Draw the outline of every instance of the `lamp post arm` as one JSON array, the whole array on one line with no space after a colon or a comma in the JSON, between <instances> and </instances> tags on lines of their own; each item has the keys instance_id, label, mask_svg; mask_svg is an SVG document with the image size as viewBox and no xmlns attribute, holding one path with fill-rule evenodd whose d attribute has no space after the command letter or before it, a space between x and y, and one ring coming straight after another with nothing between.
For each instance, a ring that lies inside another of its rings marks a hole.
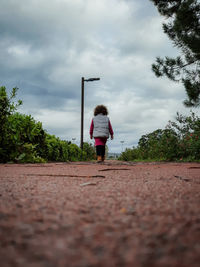
<instances>
[{"instance_id":1,"label":"lamp post arm","mask_svg":"<svg viewBox=\"0 0 200 267\"><path fill-rule=\"evenodd\" d=\"M83 80L87 82L92 81L96 81L101 79L99 78L91 78L87 79L85 79Z\"/></svg>"}]
</instances>

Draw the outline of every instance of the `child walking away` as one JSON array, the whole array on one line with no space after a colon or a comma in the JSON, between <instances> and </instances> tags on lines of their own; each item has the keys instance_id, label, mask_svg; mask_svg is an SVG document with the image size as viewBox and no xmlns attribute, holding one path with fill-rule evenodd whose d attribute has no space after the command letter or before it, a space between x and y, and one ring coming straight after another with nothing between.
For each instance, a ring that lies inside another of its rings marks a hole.
<instances>
[{"instance_id":1,"label":"child walking away","mask_svg":"<svg viewBox=\"0 0 200 267\"><path fill-rule=\"evenodd\" d=\"M111 135L111 139L113 139L113 131L109 118L107 117L108 113L108 112L107 108L103 105L98 105L94 110L94 116L91 123L90 130L90 136L91 140L94 136L96 149L97 158L97 162L99 163L104 161L105 159L105 147L108 137L109 139L109 134Z\"/></svg>"}]
</instances>

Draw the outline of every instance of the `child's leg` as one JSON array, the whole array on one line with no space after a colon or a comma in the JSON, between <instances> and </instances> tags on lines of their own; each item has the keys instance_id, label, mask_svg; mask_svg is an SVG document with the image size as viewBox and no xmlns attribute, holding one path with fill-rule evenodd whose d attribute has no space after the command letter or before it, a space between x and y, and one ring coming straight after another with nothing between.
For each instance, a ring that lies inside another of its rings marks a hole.
<instances>
[{"instance_id":1,"label":"child's leg","mask_svg":"<svg viewBox=\"0 0 200 267\"><path fill-rule=\"evenodd\" d=\"M101 156L101 146L99 145L97 146L96 147L96 152L97 156Z\"/></svg>"},{"instance_id":2,"label":"child's leg","mask_svg":"<svg viewBox=\"0 0 200 267\"><path fill-rule=\"evenodd\" d=\"M99 144L97 147L96 145L96 149L97 159L99 161L101 161L101 147Z\"/></svg>"},{"instance_id":3,"label":"child's leg","mask_svg":"<svg viewBox=\"0 0 200 267\"><path fill-rule=\"evenodd\" d=\"M102 146L101 157L102 155L102 161L106 160L105 159L105 146Z\"/></svg>"},{"instance_id":4,"label":"child's leg","mask_svg":"<svg viewBox=\"0 0 200 267\"><path fill-rule=\"evenodd\" d=\"M100 145L96 146L97 160L100 161L104 161L105 157L105 146L103 145Z\"/></svg>"}]
</instances>

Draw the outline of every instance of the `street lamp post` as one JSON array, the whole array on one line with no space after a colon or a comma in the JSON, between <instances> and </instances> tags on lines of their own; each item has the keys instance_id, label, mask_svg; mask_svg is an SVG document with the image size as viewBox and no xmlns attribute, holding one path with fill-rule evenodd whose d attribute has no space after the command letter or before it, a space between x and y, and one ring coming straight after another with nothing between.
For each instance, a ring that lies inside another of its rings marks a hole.
<instances>
[{"instance_id":1,"label":"street lamp post","mask_svg":"<svg viewBox=\"0 0 200 267\"><path fill-rule=\"evenodd\" d=\"M122 153L123 151L123 147L124 141L120 141L122 145Z\"/></svg>"},{"instance_id":2,"label":"street lamp post","mask_svg":"<svg viewBox=\"0 0 200 267\"><path fill-rule=\"evenodd\" d=\"M92 78L86 79L83 77L82 76L81 83L81 135L80 146L83 151L83 138L84 122L84 82L87 82L100 80L100 78Z\"/></svg>"}]
</instances>

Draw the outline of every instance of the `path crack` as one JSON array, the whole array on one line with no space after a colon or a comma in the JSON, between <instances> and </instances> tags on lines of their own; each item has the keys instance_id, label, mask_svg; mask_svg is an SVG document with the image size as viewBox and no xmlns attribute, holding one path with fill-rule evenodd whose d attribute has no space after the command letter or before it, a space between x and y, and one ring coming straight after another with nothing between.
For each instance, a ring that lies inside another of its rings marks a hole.
<instances>
[{"instance_id":1,"label":"path crack","mask_svg":"<svg viewBox=\"0 0 200 267\"><path fill-rule=\"evenodd\" d=\"M23 175L32 176L46 176L61 177L68 177L83 178L83 177L90 178L105 178L105 176L101 175L69 175L65 174L67 175L63 174L64 175L60 174L25 174Z\"/></svg>"},{"instance_id":2,"label":"path crack","mask_svg":"<svg viewBox=\"0 0 200 267\"><path fill-rule=\"evenodd\" d=\"M103 169L99 170L99 172L103 171L107 171L120 170L120 171L123 170L124 171L125 170L129 170L131 169L123 168L118 169L120 168L109 168L107 169Z\"/></svg>"}]
</instances>

